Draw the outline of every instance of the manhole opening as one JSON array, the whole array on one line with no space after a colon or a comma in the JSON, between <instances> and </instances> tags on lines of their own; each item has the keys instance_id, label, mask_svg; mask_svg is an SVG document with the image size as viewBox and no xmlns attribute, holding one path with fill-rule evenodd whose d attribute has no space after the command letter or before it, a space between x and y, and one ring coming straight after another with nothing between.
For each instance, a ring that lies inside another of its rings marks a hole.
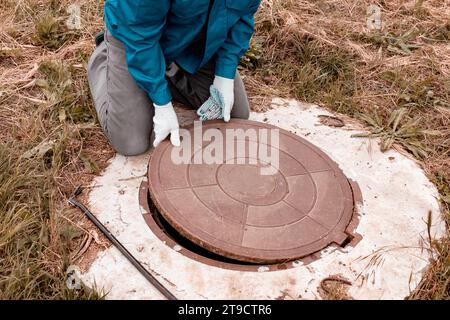
<instances>
[{"instance_id":1,"label":"manhole opening","mask_svg":"<svg viewBox=\"0 0 450 320\"><path fill-rule=\"evenodd\" d=\"M228 124L213 121L203 125L203 131L215 127L225 138L224 145L230 147L222 149L222 159L228 160L216 165L193 161L191 156L207 154L209 144L204 142L199 150L188 146L185 151L190 160L179 163L173 160L173 146L167 141L154 150L149 162L147 190L142 198L149 213L145 218L155 234L175 250L196 260L217 266L264 271L284 269L320 259L320 252L327 248L344 247L355 242L352 233L358 223L354 221L359 195L358 190L334 161L320 149L298 136L274 126L243 120L234 120ZM275 146L267 140L259 141L257 149L250 143L236 143L236 139L226 134L229 129L241 132L259 132L262 138L269 130L278 134ZM264 155L264 148L271 151L276 165L270 167L276 170L269 174L262 173L265 162L251 161L260 158L254 151L259 149ZM235 148L240 148L242 161L236 161ZM195 135L195 126L187 128L191 137ZM229 154L226 149L235 150Z\"/></svg>"},{"instance_id":2,"label":"manhole opening","mask_svg":"<svg viewBox=\"0 0 450 320\"><path fill-rule=\"evenodd\" d=\"M317 252L305 257L293 261L291 260L274 264L262 264L252 263L231 259L214 253L196 244L183 236L174 228L167 221L159 212L150 196L147 182L143 182L141 186L140 196L140 200L144 213L145 220L152 231L158 238L171 248L189 258L209 265L226 269L242 271L249 271L253 272L270 271L284 270L302 265L306 265L320 258L320 256ZM343 248L351 244L355 238L354 234L349 233L347 238L339 247ZM354 218L351 224L358 222Z\"/></svg>"},{"instance_id":3,"label":"manhole opening","mask_svg":"<svg viewBox=\"0 0 450 320\"><path fill-rule=\"evenodd\" d=\"M253 264L231 259L221 256L209 251L208 250L197 245L188 239L182 236L178 231L173 228L159 212L153 202L149 194L147 192L147 199L150 211L153 219L160 229L171 239L179 245L185 249L208 259L229 264L233 264L247 266L260 266L257 264Z\"/></svg>"},{"instance_id":4,"label":"manhole opening","mask_svg":"<svg viewBox=\"0 0 450 320\"><path fill-rule=\"evenodd\" d=\"M353 242L355 238L355 236L348 234L347 233L347 237L346 240L338 247L345 248Z\"/></svg>"}]
</instances>

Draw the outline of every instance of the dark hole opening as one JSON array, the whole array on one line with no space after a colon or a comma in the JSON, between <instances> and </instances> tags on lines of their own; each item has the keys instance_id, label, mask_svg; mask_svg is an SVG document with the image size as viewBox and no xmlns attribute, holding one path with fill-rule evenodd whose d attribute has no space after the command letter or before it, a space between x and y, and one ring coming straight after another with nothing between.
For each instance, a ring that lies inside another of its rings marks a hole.
<instances>
[{"instance_id":1,"label":"dark hole opening","mask_svg":"<svg viewBox=\"0 0 450 320\"><path fill-rule=\"evenodd\" d=\"M345 248L347 246L353 241L354 237L355 236L349 235L348 235L347 239L342 243L340 247L343 248Z\"/></svg>"},{"instance_id":2,"label":"dark hole opening","mask_svg":"<svg viewBox=\"0 0 450 320\"><path fill-rule=\"evenodd\" d=\"M201 247L194 243L190 240L182 236L177 230L173 228L159 212L153 202L149 194L147 194L147 200L149 205L150 211L155 221L164 233L174 241L184 248L201 256L217 261L231 264L251 266L258 266L259 264L250 263L232 259L221 256L207 250Z\"/></svg>"}]
</instances>

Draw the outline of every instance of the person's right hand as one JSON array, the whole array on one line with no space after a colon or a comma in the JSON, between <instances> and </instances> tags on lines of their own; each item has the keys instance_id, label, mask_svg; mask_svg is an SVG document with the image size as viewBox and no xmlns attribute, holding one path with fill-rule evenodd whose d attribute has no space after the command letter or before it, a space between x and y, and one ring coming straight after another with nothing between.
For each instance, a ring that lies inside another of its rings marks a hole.
<instances>
[{"instance_id":1,"label":"person's right hand","mask_svg":"<svg viewBox=\"0 0 450 320\"><path fill-rule=\"evenodd\" d=\"M153 145L156 147L164 140L170 135L171 143L175 146L180 146L180 142L179 125L178 119L172 104L171 102L166 105L162 106L154 105L155 109L155 115L153 119L154 124L155 140Z\"/></svg>"}]
</instances>

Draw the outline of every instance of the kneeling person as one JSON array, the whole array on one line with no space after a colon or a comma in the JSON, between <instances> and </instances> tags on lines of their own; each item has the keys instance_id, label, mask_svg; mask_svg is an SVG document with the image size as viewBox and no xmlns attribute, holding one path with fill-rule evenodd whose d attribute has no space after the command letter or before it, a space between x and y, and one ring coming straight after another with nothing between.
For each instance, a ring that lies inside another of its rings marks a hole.
<instances>
[{"instance_id":1,"label":"kneeling person","mask_svg":"<svg viewBox=\"0 0 450 320\"><path fill-rule=\"evenodd\" d=\"M173 145L180 145L178 119L171 101L176 101L195 109L199 108L210 96L210 88L212 84L220 93L224 103L223 121L229 122L230 117L248 119L250 111L248 99L242 80L237 71L237 67L241 57L248 49L250 39L254 31L254 16L262 0L107 0L105 4L105 18L106 30L89 62L88 69L89 83L100 123L112 146L121 154L129 156L144 153L149 149L151 131L155 132L154 147L169 136Z\"/></svg>"}]
</instances>

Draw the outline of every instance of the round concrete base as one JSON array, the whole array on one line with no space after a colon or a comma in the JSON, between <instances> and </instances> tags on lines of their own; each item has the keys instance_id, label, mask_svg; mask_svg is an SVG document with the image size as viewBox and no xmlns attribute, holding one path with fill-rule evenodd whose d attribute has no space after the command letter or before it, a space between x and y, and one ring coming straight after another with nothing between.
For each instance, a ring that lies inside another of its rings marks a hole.
<instances>
[{"instance_id":1,"label":"round concrete base","mask_svg":"<svg viewBox=\"0 0 450 320\"><path fill-rule=\"evenodd\" d=\"M106 171L93 182L95 186L89 196L89 206L93 212L144 266L172 291L180 299L319 299L318 288L322 280L333 275L349 280L348 294L356 299L403 299L417 285L428 262L428 251L421 249L427 242L427 216L431 211L433 219L432 235L437 238L444 234L445 228L440 216L437 191L414 161L396 151L381 153L376 140L352 138L351 135L364 130L357 124L349 122L336 127L331 114L320 107L279 99L273 99L273 109L265 113L252 113L251 119L275 125L301 136L325 151L340 167L346 176L359 184L364 201L360 209L359 225L355 231L364 238L355 246L348 245L344 248L330 247L318 253L320 257L307 264L295 260L289 269L269 272L269 268L261 265L256 272L232 270L211 266L179 253L182 247L178 245L167 245L151 232L143 218L146 209L140 208L138 199L140 186L145 178L149 155L131 158L116 156ZM108 299L162 299L161 295L147 282L115 248L112 247L100 253L89 269L81 278L85 282L109 293ZM181 123L186 124L194 119L194 112L178 109Z\"/></svg>"}]
</instances>

